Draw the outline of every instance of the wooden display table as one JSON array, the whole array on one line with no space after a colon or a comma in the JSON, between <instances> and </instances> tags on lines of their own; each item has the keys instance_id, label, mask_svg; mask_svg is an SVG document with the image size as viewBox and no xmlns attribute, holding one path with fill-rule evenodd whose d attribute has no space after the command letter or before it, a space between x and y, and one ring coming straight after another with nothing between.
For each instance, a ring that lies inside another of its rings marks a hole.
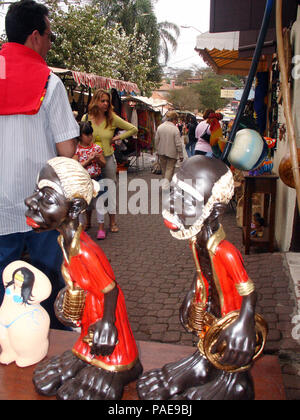
<instances>
[{"instance_id":1,"label":"wooden display table","mask_svg":"<svg viewBox=\"0 0 300 420\"><path fill-rule=\"evenodd\" d=\"M244 192L243 219L243 242L245 246L245 255L249 254L251 244L257 247L267 247L270 253L274 251L275 214L276 192L276 182L279 176L275 175L269 175L253 176L245 175ZM264 229L262 237L251 237L252 207L252 194L259 193L264 194L264 207L262 217L264 218L266 226Z\"/></svg>"},{"instance_id":2,"label":"wooden display table","mask_svg":"<svg viewBox=\"0 0 300 420\"><path fill-rule=\"evenodd\" d=\"M35 366L31 366L26 368L19 368L13 363L7 366L5 365L0 365L0 400L42 400L55 399L55 397L44 397L36 393L32 381L32 376ZM255 388L256 400L285 400L285 394L279 364L276 356L264 356L256 362L251 370ZM152 342L146 342L140 341L138 344L142 363L145 371L155 368L159 368L169 362L176 361L193 353L197 349L191 346L182 346ZM78 336L78 333L56 330L50 330L50 345L48 357L61 354L66 350L71 349ZM134 382L126 386L124 394L123 400L137 400L136 383Z\"/></svg>"}]
</instances>

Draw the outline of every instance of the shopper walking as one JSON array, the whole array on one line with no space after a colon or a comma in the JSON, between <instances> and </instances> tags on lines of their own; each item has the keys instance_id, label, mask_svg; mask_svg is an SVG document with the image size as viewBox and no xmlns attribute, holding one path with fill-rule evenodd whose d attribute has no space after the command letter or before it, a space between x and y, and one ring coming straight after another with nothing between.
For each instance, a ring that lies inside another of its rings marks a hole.
<instances>
[{"instance_id":1,"label":"shopper walking","mask_svg":"<svg viewBox=\"0 0 300 420\"><path fill-rule=\"evenodd\" d=\"M174 111L169 111L166 116L166 121L159 126L156 133L155 142L157 152L161 166L162 172L162 177L164 181L162 188L164 189L168 188L174 173L176 164L178 159L182 162L183 160L183 150L179 129L175 126L179 115Z\"/></svg>"},{"instance_id":2,"label":"shopper walking","mask_svg":"<svg viewBox=\"0 0 300 420\"><path fill-rule=\"evenodd\" d=\"M195 116L191 116L188 125L188 142L186 145L186 150L188 157L192 157L194 154L195 148L197 141L197 139L195 133L198 123L196 118Z\"/></svg>"},{"instance_id":3,"label":"shopper walking","mask_svg":"<svg viewBox=\"0 0 300 420\"><path fill-rule=\"evenodd\" d=\"M212 149L210 143L210 134L211 136L210 126L208 121L209 115L214 113L214 110L210 109L208 109L204 112L203 117L203 121L199 123L196 129L195 134L197 141L196 145L195 146L195 155L205 155L208 153L212 153Z\"/></svg>"}]
</instances>

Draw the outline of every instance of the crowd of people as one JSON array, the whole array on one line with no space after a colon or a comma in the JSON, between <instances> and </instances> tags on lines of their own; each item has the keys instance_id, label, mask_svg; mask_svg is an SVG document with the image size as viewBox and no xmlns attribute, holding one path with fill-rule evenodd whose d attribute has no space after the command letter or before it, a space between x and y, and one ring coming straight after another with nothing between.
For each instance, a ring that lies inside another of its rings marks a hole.
<instances>
[{"instance_id":1,"label":"crowd of people","mask_svg":"<svg viewBox=\"0 0 300 420\"><path fill-rule=\"evenodd\" d=\"M175 111L169 111L164 118L165 122L158 127L155 140L156 151L159 157L163 182L162 188L168 188L174 174L177 161L183 162L183 143L188 157L189 158L195 155L203 155L210 154L219 157L221 151L219 142L219 138L222 137L222 130L219 122L223 117L222 113L217 113L212 109L207 109L203 114L203 120L198 123L197 119L193 114L188 117L186 122L179 118L179 114Z\"/></svg>"}]
</instances>

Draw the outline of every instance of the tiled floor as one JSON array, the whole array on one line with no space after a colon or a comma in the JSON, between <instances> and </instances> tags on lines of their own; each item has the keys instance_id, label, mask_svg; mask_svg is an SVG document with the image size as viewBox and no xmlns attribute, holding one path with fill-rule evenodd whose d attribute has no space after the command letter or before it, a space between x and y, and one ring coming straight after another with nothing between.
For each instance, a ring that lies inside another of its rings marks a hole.
<instances>
[{"instance_id":1,"label":"tiled floor","mask_svg":"<svg viewBox=\"0 0 300 420\"><path fill-rule=\"evenodd\" d=\"M286 258L291 276L292 278L295 290L295 295L297 299L297 303L299 320L299 325L300 323L300 253L296 253L290 252L292 253L286 253ZM299 339L300 337L300 325L299 327Z\"/></svg>"}]
</instances>

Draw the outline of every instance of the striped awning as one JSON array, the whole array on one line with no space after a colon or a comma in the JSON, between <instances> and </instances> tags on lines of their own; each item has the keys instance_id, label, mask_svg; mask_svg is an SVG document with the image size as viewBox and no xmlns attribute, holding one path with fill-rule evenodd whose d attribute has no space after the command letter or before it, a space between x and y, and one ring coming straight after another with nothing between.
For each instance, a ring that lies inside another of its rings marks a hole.
<instances>
[{"instance_id":1,"label":"striped awning","mask_svg":"<svg viewBox=\"0 0 300 420\"><path fill-rule=\"evenodd\" d=\"M209 33L207 32L198 36L195 49L203 59L217 74L228 74L247 75L249 71L252 61L252 57L241 57L239 53L239 32ZM267 67L267 57L262 56L258 66L257 71L265 71Z\"/></svg>"},{"instance_id":2,"label":"striped awning","mask_svg":"<svg viewBox=\"0 0 300 420\"><path fill-rule=\"evenodd\" d=\"M53 72L58 75L66 74L70 74L78 86L82 85L88 87L98 89L104 89L108 90L109 89L114 88L120 92L125 92L129 94L133 92L137 94L141 91L135 83L118 80L97 75L83 72L73 71L72 70L49 67Z\"/></svg>"}]
</instances>

